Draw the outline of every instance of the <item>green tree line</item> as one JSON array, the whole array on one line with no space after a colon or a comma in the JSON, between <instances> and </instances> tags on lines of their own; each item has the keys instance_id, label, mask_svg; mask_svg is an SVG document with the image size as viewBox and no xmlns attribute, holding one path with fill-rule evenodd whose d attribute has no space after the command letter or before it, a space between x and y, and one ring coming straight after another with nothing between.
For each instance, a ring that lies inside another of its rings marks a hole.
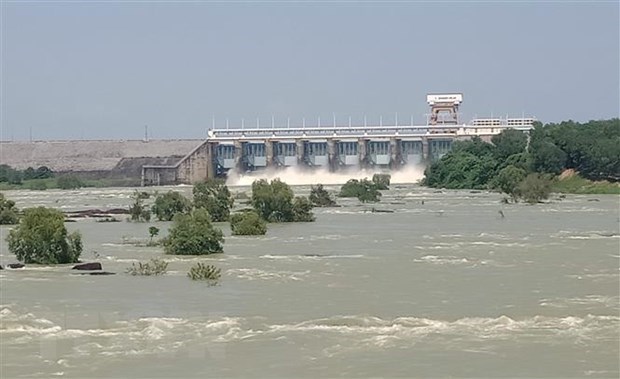
<instances>
[{"instance_id":1,"label":"green tree line","mask_svg":"<svg viewBox=\"0 0 620 379\"><path fill-rule=\"evenodd\" d=\"M424 185L437 188L462 189L498 189L516 199L523 196L530 186L535 187L538 193L545 186L543 182L568 169L575 169L582 177L592 180L605 180L613 182L620 180L620 120L616 118L608 120L580 123L569 121L556 124L536 124L529 134L513 129L504 130L501 134L492 137L491 143L487 143L476 137L469 141L456 141L452 150L438 161L430 165L425 172Z\"/></svg>"}]
</instances>

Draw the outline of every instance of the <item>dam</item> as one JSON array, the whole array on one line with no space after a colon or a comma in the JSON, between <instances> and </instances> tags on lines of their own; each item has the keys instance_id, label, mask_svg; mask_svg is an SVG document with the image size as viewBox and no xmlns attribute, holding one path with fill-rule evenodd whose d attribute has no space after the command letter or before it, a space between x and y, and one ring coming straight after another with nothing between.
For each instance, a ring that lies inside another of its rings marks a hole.
<instances>
[{"instance_id":1,"label":"dam","mask_svg":"<svg viewBox=\"0 0 620 379\"><path fill-rule=\"evenodd\" d=\"M509 128L527 132L534 126L535 118L479 118L460 124L458 109L464 98L461 93L449 94L428 94L426 99L430 109L425 125L404 124L386 125L337 125L335 121L329 126L280 126L256 127L210 128L203 139L179 140L131 140L23 141L0 142L0 163L22 170L31 167L46 166L56 172L70 172L92 178L130 178L142 186L191 183L209 178L226 177L232 172L243 175L247 173L259 174L261 170L275 170L294 167L301 171L319 170L340 173L362 170L380 172L394 171L411 166L424 166L437 160L450 151L455 141L467 140L476 136L488 142L494 136Z\"/></svg>"},{"instance_id":2,"label":"dam","mask_svg":"<svg viewBox=\"0 0 620 379\"><path fill-rule=\"evenodd\" d=\"M466 124L458 124L458 108L462 101L462 94L429 94L426 99L431 109L426 125L356 126L333 126L296 127L216 128L209 129L205 140L174 165L143 165L141 175L142 185L157 185L177 183L190 183L210 178L225 177L232 171L243 174L262 170L295 167L310 172L317 169L331 172L367 170L381 172L396 170L408 166L421 166L437 160L450 151L453 142L478 137L489 142L493 136L508 128L518 129L526 132L533 128L535 118L495 118L475 119Z\"/></svg>"}]
</instances>

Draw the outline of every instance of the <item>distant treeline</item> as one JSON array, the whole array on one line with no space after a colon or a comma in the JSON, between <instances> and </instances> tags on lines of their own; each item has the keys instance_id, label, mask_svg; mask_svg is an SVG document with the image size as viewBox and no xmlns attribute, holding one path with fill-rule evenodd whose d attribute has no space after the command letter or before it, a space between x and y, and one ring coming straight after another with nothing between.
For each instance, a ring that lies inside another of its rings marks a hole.
<instances>
[{"instance_id":1,"label":"distant treeline","mask_svg":"<svg viewBox=\"0 0 620 379\"><path fill-rule=\"evenodd\" d=\"M36 169L29 167L24 170L19 170L11 167L3 163L0 167L0 183L5 182L11 184L21 184L23 180L41 179L45 179L54 177L54 172L46 166L41 166Z\"/></svg>"},{"instance_id":2,"label":"distant treeline","mask_svg":"<svg viewBox=\"0 0 620 379\"><path fill-rule=\"evenodd\" d=\"M470 188L475 189L496 188L499 173L509 167L504 173L515 172L526 175L533 173L552 176L556 175L567 169L574 169L580 176L594 181L605 180L613 182L620 180L620 119L615 118L609 120L593 121L582 123L567 121L558 124L552 123L544 125L537 123L529 135L519 131L510 129L492 138L492 143L487 143L477 138L467 141L456 142L451 151L429 167L425 172L424 184L431 187L446 188Z\"/></svg>"}]
</instances>

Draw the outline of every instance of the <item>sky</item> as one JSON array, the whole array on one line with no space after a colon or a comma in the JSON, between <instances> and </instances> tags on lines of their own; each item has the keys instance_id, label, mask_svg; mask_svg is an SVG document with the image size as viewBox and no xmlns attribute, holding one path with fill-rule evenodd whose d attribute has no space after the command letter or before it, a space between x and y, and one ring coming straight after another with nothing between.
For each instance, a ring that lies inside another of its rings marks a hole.
<instances>
[{"instance_id":1,"label":"sky","mask_svg":"<svg viewBox=\"0 0 620 379\"><path fill-rule=\"evenodd\" d=\"M581 121L618 117L620 102L620 28L619 2L520 1L386 2L152 2L4 1L1 7L0 140L107 139L142 139L147 125L150 138L203 138L214 122L217 127L240 127L243 119L245 127L270 126L273 120L276 126L300 126L305 118L306 125L331 125L335 116L338 125L355 124L391 124L426 123L426 93L463 93L461 123L476 117L534 116L542 122Z\"/></svg>"}]
</instances>

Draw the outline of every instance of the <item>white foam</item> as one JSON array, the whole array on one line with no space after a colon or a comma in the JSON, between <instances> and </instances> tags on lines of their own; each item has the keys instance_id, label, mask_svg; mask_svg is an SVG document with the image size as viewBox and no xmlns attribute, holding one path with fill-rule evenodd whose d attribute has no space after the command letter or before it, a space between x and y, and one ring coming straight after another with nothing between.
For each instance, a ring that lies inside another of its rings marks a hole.
<instances>
[{"instance_id":1,"label":"white foam","mask_svg":"<svg viewBox=\"0 0 620 379\"><path fill-rule=\"evenodd\" d=\"M297 167L289 167L281 169L269 169L248 173L241 174L233 170L228 173L227 185L232 186L248 186L258 179L272 180L278 178L290 185L311 185L320 183L329 185L332 184L344 184L350 179L358 179L369 178L380 171L368 170L359 170L343 172L330 172L326 169L322 169L310 171ZM391 182L400 184L409 183L417 183L424 177L424 166L418 166L410 167L406 166L400 170L391 172Z\"/></svg>"}]
</instances>

